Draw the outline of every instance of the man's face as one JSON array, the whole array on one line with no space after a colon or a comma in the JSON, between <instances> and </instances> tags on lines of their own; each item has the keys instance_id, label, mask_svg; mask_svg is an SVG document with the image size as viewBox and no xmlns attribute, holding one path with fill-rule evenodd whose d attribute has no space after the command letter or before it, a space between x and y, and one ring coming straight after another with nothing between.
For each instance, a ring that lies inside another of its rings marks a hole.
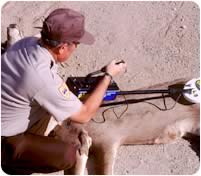
<instances>
[{"instance_id":1,"label":"man's face","mask_svg":"<svg viewBox=\"0 0 201 176\"><path fill-rule=\"evenodd\" d=\"M57 58L57 62L65 62L67 59L68 61L68 59L76 48L77 48L77 43L74 43L70 44L63 44L63 45L59 47L58 52Z\"/></svg>"}]
</instances>

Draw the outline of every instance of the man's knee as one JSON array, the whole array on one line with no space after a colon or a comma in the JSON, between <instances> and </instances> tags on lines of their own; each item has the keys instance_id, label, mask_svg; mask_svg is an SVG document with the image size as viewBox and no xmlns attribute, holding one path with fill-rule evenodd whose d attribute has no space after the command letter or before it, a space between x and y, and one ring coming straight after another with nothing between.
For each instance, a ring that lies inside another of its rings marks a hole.
<instances>
[{"instance_id":1,"label":"man's knee","mask_svg":"<svg viewBox=\"0 0 201 176\"><path fill-rule=\"evenodd\" d=\"M74 166L76 162L76 155L77 147L75 147L75 146L71 144L69 145L70 144L65 144L65 148L63 154L63 159L62 161L58 161L56 164L56 168L59 170L65 170L70 168Z\"/></svg>"},{"instance_id":2,"label":"man's knee","mask_svg":"<svg viewBox=\"0 0 201 176\"><path fill-rule=\"evenodd\" d=\"M16 159L17 156L20 156L20 154L24 147L24 141L23 143L20 139L19 141L20 137L10 137L6 139L3 142L2 152L5 157L5 159L10 161L11 159L12 161Z\"/></svg>"}]
</instances>

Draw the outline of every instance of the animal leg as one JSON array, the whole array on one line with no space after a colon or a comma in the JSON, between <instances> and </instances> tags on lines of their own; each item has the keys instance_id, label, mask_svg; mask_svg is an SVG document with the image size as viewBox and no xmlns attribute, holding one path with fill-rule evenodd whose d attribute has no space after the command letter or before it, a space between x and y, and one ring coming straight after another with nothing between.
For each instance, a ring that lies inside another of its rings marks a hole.
<instances>
[{"instance_id":1,"label":"animal leg","mask_svg":"<svg viewBox=\"0 0 201 176\"><path fill-rule=\"evenodd\" d=\"M81 145L81 147L78 152L77 150L76 157L76 163L73 169L73 172L71 169L71 174L80 175L84 175L85 170L88 158L89 149L92 143L92 141L91 137L89 137L86 131L82 130L80 137Z\"/></svg>"},{"instance_id":2,"label":"animal leg","mask_svg":"<svg viewBox=\"0 0 201 176\"><path fill-rule=\"evenodd\" d=\"M117 154L118 148L118 146L113 146L110 148L105 150L104 153L104 175L113 175L115 160Z\"/></svg>"},{"instance_id":3,"label":"animal leg","mask_svg":"<svg viewBox=\"0 0 201 176\"><path fill-rule=\"evenodd\" d=\"M90 155L87 166L88 170L88 173L91 175L111 175L113 174L113 170L115 161L115 158L117 153L118 147L118 145L107 145L107 146L103 144L96 145L96 146L91 145L93 146L92 151L90 154Z\"/></svg>"},{"instance_id":4,"label":"animal leg","mask_svg":"<svg viewBox=\"0 0 201 176\"><path fill-rule=\"evenodd\" d=\"M19 40L22 39L22 34L20 30L18 29L17 24L10 24L7 29L7 48L9 47Z\"/></svg>"},{"instance_id":5,"label":"animal leg","mask_svg":"<svg viewBox=\"0 0 201 176\"><path fill-rule=\"evenodd\" d=\"M157 144L170 143L176 141L176 139L178 139L184 136L188 133L193 133L191 134L199 135L199 118L194 118L190 117L182 120L177 121L174 123L166 127L162 133L162 134L158 135L160 136L154 140L154 143Z\"/></svg>"}]
</instances>

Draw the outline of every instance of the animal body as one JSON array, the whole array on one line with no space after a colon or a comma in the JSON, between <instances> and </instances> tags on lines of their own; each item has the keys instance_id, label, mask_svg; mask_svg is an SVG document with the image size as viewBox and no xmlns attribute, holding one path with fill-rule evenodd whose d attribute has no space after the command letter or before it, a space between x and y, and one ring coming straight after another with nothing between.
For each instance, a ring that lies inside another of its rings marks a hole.
<instances>
[{"instance_id":1,"label":"animal body","mask_svg":"<svg viewBox=\"0 0 201 176\"><path fill-rule=\"evenodd\" d=\"M89 174L113 174L115 159L118 149L121 145L160 144L175 142L179 138L183 137L188 134L199 135L199 130L200 124L199 120L200 112L200 104L193 104L185 100L182 94L174 94L168 97L162 95L159 99L158 95L138 95L126 96L127 100L131 98L136 100L136 103L127 105L117 106L113 108L106 109L109 107L101 108L93 120L86 124L79 124L72 122L69 125L68 120L61 125L58 126L56 121L52 117L47 129L45 135L51 135L57 138L57 137L65 139L65 135L69 133L70 125L75 129L80 129L85 128L81 138L76 133L76 130L74 132L75 142L77 137L83 146L80 148L85 150L81 152L78 158L76 166L70 170L66 171L66 173L77 174L83 174L86 166ZM163 88L167 89L169 87L182 88L189 79L179 79L181 80L176 80L145 88L143 89L159 89ZM13 34L15 31L15 27L11 26L8 32ZM118 114L121 114L126 108L128 108L121 118L118 118ZM91 140L85 131L87 131L92 140L92 144L88 155L88 150L91 144ZM19 39L18 37L14 37L15 41L12 40L11 45ZM66 128L68 128L66 133L62 131ZM103 113L104 115L105 121L101 122L103 119ZM78 134L81 130L77 130ZM144 99L149 98L149 101ZM154 96L156 98L150 98ZM68 126L64 125L68 123Z\"/></svg>"},{"instance_id":2,"label":"animal body","mask_svg":"<svg viewBox=\"0 0 201 176\"><path fill-rule=\"evenodd\" d=\"M199 129L200 125L199 120L200 108L199 104L193 104L185 100L181 94L176 94L164 99L163 97L140 102L128 105L128 109L121 118L117 118L116 114L120 114L125 109L126 105L118 107L115 109L111 108L105 111L108 107L100 109L96 117L91 121L83 126L92 139L92 145L89 153L87 166L89 174L113 174L115 159L118 149L122 145L157 144L163 144L176 142L176 140L189 134L199 135ZM150 87L150 89L157 89L171 87L177 87L181 88L189 79L181 79ZM150 97L150 95L131 95L134 99L138 100ZM102 112L104 111L105 122L101 123L103 120ZM72 124L78 127L81 124ZM157 96L151 95L151 97L156 97ZM127 99L131 98L129 95Z\"/></svg>"}]
</instances>

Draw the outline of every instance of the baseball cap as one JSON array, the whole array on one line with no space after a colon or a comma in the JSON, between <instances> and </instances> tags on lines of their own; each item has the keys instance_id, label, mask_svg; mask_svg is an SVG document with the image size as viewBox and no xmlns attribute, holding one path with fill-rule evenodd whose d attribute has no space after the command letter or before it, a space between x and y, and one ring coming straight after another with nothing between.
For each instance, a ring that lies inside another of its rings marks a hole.
<instances>
[{"instance_id":1,"label":"baseball cap","mask_svg":"<svg viewBox=\"0 0 201 176\"><path fill-rule=\"evenodd\" d=\"M59 8L50 13L48 17L44 20L42 29L41 33L43 38L51 41L60 42L64 42L71 43L76 42L90 45L94 43L95 39L94 39L93 35L86 31L84 27L85 25L85 17L81 14L80 13L70 9L66 8Z\"/></svg>"}]
</instances>

